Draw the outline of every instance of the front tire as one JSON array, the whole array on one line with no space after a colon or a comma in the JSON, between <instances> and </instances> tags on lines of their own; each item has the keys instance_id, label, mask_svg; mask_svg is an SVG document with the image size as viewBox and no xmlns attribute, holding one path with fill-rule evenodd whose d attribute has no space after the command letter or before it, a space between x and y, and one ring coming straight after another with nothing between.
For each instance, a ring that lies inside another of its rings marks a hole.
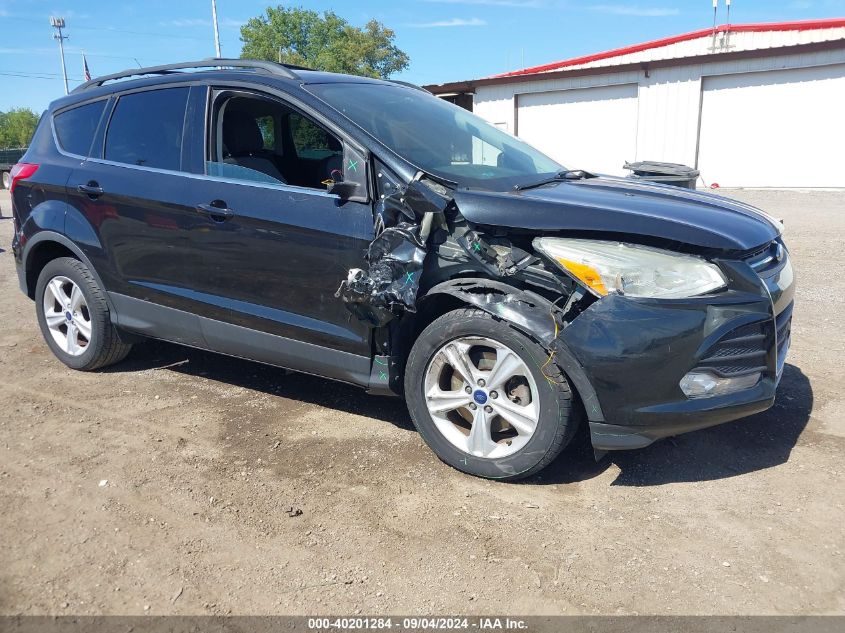
<instances>
[{"instance_id":1,"label":"front tire","mask_svg":"<svg viewBox=\"0 0 845 633\"><path fill-rule=\"evenodd\" d=\"M36 309L39 325L46 342L56 357L69 367L84 371L95 370L124 360L132 346L121 341L118 332L111 322L108 306L104 293L85 264L69 256L50 261L40 273L36 287Z\"/></svg>"},{"instance_id":2,"label":"front tire","mask_svg":"<svg viewBox=\"0 0 845 633\"><path fill-rule=\"evenodd\" d=\"M580 411L573 403L573 396L567 379L555 364L549 362L549 353L541 345L507 323L477 309L461 309L446 314L435 320L421 333L410 353L405 372L405 394L412 419L419 433L441 460L461 471L489 479L512 480L524 478L539 472L555 459L572 438L580 421Z\"/></svg>"}]
</instances>

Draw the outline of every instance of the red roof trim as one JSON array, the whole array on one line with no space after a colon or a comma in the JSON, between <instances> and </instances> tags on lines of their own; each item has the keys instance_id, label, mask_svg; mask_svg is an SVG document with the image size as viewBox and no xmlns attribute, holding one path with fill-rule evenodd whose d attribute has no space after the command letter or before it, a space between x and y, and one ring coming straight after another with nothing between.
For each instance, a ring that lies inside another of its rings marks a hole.
<instances>
[{"instance_id":1,"label":"red roof trim","mask_svg":"<svg viewBox=\"0 0 845 633\"><path fill-rule=\"evenodd\" d=\"M712 27L691 32L611 50L552 63L491 76L496 78L526 75L545 72L648 50L712 35L714 31ZM814 30L828 28L845 27L845 18L769 23L720 25L715 28L717 33L730 32L796 31Z\"/></svg>"}]
</instances>

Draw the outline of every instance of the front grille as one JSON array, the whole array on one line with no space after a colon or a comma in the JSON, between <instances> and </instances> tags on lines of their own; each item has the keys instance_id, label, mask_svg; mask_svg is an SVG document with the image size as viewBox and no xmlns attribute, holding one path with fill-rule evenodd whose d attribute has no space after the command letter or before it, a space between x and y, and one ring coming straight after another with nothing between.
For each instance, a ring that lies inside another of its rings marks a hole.
<instances>
[{"instance_id":1,"label":"front grille","mask_svg":"<svg viewBox=\"0 0 845 633\"><path fill-rule=\"evenodd\" d=\"M778 239L753 252L745 257L744 261L756 272L760 275L765 275L769 272L778 267L783 260L784 254L784 247L780 239Z\"/></svg>"}]
</instances>

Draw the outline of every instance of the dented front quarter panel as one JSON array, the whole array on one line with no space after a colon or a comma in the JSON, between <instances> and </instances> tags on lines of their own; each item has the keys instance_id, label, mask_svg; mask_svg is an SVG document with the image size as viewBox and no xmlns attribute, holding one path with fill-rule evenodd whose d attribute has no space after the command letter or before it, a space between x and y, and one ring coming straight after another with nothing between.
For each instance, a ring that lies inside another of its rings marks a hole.
<instances>
[{"instance_id":1,"label":"dented front quarter panel","mask_svg":"<svg viewBox=\"0 0 845 633\"><path fill-rule=\"evenodd\" d=\"M510 323L545 346L549 350L550 361L555 363L566 373L582 400L588 420L592 423L605 420L601 404L585 369L558 334L566 325L566 319L579 309L571 305L567 311L559 304L531 291L522 290L502 281L483 279L461 279L445 281L431 288L423 300L441 294L451 295L463 302L485 311L495 317ZM560 299L567 299L572 296L562 285Z\"/></svg>"}]
</instances>

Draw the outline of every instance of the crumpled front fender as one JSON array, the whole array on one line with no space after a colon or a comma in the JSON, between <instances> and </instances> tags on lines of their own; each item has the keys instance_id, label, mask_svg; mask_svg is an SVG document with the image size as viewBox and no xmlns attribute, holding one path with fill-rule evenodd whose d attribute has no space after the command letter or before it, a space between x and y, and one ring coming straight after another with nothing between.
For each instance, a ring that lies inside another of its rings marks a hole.
<instances>
[{"instance_id":1,"label":"crumpled front fender","mask_svg":"<svg viewBox=\"0 0 845 633\"><path fill-rule=\"evenodd\" d=\"M554 315L561 309L541 295L514 287L506 283L487 279L457 279L440 283L430 289L422 300L441 294L447 294L487 312L495 317L508 322L521 331L546 346L555 363L564 371L573 384L584 405L587 418L591 423L604 421L601 404L584 368L562 338Z\"/></svg>"}]
</instances>

